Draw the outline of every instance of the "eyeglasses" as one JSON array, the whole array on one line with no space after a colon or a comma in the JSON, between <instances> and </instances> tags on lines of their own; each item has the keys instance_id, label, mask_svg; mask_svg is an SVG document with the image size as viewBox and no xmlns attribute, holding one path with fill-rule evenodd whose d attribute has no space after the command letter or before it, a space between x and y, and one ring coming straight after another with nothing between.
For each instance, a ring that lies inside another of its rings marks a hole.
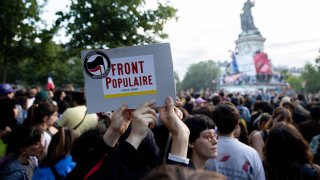
<instances>
[{"instance_id":1,"label":"eyeglasses","mask_svg":"<svg viewBox=\"0 0 320 180\"><path fill-rule=\"evenodd\" d=\"M217 141L219 137L217 134L206 134L201 137L207 140L207 141L211 143L213 140Z\"/></svg>"}]
</instances>

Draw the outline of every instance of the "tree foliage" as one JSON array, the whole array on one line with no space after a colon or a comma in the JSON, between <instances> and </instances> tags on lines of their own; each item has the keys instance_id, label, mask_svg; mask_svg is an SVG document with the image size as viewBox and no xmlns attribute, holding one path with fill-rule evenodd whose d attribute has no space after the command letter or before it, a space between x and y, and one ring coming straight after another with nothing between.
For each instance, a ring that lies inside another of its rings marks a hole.
<instances>
[{"instance_id":1,"label":"tree foliage","mask_svg":"<svg viewBox=\"0 0 320 180\"><path fill-rule=\"evenodd\" d=\"M306 84L305 86L305 90L312 93L319 92L320 88L320 79L319 81L320 74L320 70L316 67L308 63L308 64L305 65L304 70L302 74L302 78L304 79Z\"/></svg>"},{"instance_id":2,"label":"tree foliage","mask_svg":"<svg viewBox=\"0 0 320 180\"><path fill-rule=\"evenodd\" d=\"M203 61L195 64L191 64L188 68L187 72L182 82L181 83L181 88L184 89L194 88L195 91L198 91L202 89L211 88L215 88L215 84L211 82L213 81L211 80L216 80L219 72L219 70L216 64L216 63L211 60L206 60L208 61Z\"/></svg>"},{"instance_id":3,"label":"tree foliage","mask_svg":"<svg viewBox=\"0 0 320 180\"><path fill-rule=\"evenodd\" d=\"M164 24L170 19L175 17L176 9L166 4L158 4L157 9L148 11L145 7L145 2L141 0L125 1L113 0L71 0L70 10L66 13L58 12L58 19L52 28L43 25L47 22L40 20L40 14L47 0L42 1L32 0L15 0L13 1L1 1L0 12L0 62L1 72L0 77L4 81L26 85L43 85L47 82L48 72L52 74L54 81L57 85L61 85L65 83L73 83L79 86L83 85L82 65L80 58L80 50L92 48L109 48L123 46L134 45L155 42L159 39L167 36L163 31ZM55 34L60 28L66 28L66 33L72 38L64 45L58 44L52 41ZM38 4L38 2L43 2L43 4Z\"/></svg>"},{"instance_id":4,"label":"tree foliage","mask_svg":"<svg viewBox=\"0 0 320 180\"><path fill-rule=\"evenodd\" d=\"M302 86L303 81L302 76L299 76L289 75L286 81L288 82L292 89L293 89L297 92L300 92L301 91L303 87Z\"/></svg>"},{"instance_id":5,"label":"tree foliage","mask_svg":"<svg viewBox=\"0 0 320 180\"><path fill-rule=\"evenodd\" d=\"M39 16L41 5L39 5L37 0L15 0L13 1L1 1L0 12L1 12L0 19L0 62L2 69L1 76L4 82L7 81L7 74L8 66L12 66L20 60L27 57L31 56L34 52L31 50L34 43L39 32L37 30L37 24L40 20Z\"/></svg>"},{"instance_id":6,"label":"tree foliage","mask_svg":"<svg viewBox=\"0 0 320 180\"><path fill-rule=\"evenodd\" d=\"M101 48L110 48L156 42L156 38L164 38L168 36L163 32L164 24L173 17L175 17L176 9L170 6L159 3L157 9L153 10L145 10L145 2L141 0L124 1L120 0L71 0L70 11L66 13L60 12L56 13L61 17L57 21L57 25L62 25L67 22L65 26L68 35L72 37L70 41L66 44L73 48L90 48L94 49Z\"/></svg>"}]
</instances>

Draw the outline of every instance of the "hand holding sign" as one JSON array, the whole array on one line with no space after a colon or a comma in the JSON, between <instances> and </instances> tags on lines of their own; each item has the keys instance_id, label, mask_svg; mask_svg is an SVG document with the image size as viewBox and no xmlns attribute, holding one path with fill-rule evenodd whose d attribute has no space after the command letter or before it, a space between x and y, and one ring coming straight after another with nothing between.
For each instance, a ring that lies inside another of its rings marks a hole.
<instances>
[{"instance_id":1,"label":"hand holding sign","mask_svg":"<svg viewBox=\"0 0 320 180\"><path fill-rule=\"evenodd\" d=\"M132 127L131 132L129 136L126 141L133 145L136 149L137 149L141 142L145 137L147 134L149 127L153 127L155 125L156 117L156 113L154 109L155 101L148 101L140 106L132 112Z\"/></svg>"},{"instance_id":2,"label":"hand holding sign","mask_svg":"<svg viewBox=\"0 0 320 180\"><path fill-rule=\"evenodd\" d=\"M124 104L117 109L112 115L111 118L111 122L110 126L107 130L103 137L104 142L108 145L112 147L114 147L121 135L125 134L124 133L127 129L131 121L131 118L126 116L125 114L128 110L128 108L127 104Z\"/></svg>"},{"instance_id":3,"label":"hand holding sign","mask_svg":"<svg viewBox=\"0 0 320 180\"><path fill-rule=\"evenodd\" d=\"M180 120L176 110L175 109L173 101L171 97L166 98L166 106L160 108L160 119L161 121L167 129L171 132L172 136L172 144L170 153L178 156L185 157L186 157L187 153L188 143L190 132L187 126Z\"/></svg>"},{"instance_id":4,"label":"hand holding sign","mask_svg":"<svg viewBox=\"0 0 320 180\"><path fill-rule=\"evenodd\" d=\"M165 126L172 134L173 135L178 134L182 132L187 132L187 135L189 130L185 124L181 121L182 115L181 111L178 108L174 107L174 104L171 96L166 99L166 106L160 108L160 119L161 121Z\"/></svg>"}]
</instances>

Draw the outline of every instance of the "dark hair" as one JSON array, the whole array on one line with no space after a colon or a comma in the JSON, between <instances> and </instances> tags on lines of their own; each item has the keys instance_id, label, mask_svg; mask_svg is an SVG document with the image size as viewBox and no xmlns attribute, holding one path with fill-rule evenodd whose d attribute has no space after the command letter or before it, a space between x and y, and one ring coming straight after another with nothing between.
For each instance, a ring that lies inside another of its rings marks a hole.
<instances>
[{"instance_id":1,"label":"dark hair","mask_svg":"<svg viewBox=\"0 0 320 180\"><path fill-rule=\"evenodd\" d=\"M304 101L305 99L304 95L300 94L298 94L297 99L301 101Z\"/></svg>"},{"instance_id":2,"label":"dark hair","mask_svg":"<svg viewBox=\"0 0 320 180\"><path fill-rule=\"evenodd\" d=\"M44 118L47 116L51 116L53 113L57 112L57 106L54 105L50 102L41 102L43 103L35 104L34 104L29 108L27 118L25 122L25 125L28 126L36 126L41 124L44 122Z\"/></svg>"},{"instance_id":3,"label":"dark hair","mask_svg":"<svg viewBox=\"0 0 320 180\"><path fill-rule=\"evenodd\" d=\"M231 102L234 106L238 106L239 104L239 99L237 97L233 97L232 99L231 97Z\"/></svg>"},{"instance_id":4,"label":"dark hair","mask_svg":"<svg viewBox=\"0 0 320 180\"><path fill-rule=\"evenodd\" d=\"M77 137L76 133L71 129L66 128L62 127L57 133L53 135L48 148L48 151L47 155L41 164L41 166L51 166L55 164L61 159L63 158L71 152L73 145L74 142Z\"/></svg>"},{"instance_id":5,"label":"dark hair","mask_svg":"<svg viewBox=\"0 0 320 180\"><path fill-rule=\"evenodd\" d=\"M320 120L320 106L313 106L312 108L311 106L310 113L310 118L313 120Z\"/></svg>"},{"instance_id":6,"label":"dark hair","mask_svg":"<svg viewBox=\"0 0 320 180\"><path fill-rule=\"evenodd\" d=\"M214 95L212 98L212 102L214 106L215 104L215 106L219 104L221 101L221 97L217 95Z\"/></svg>"},{"instance_id":7,"label":"dark hair","mask_svg":"<svg viewBox=\"0 0 320 180\"><path fill-rule=\"evenodd\" d=\"M15 103L15 101L14 100L7 97L3 98L0 98L0 129L3 130L6 128L4 127L9 127L13 130L17 128L18 124L17 125L17 121L14 115Z\"/></svg>"},{"instance_id":8,"label":"dark hair","mask_svg":"<svg viewBox=\"0 0 320 180\"><path fill-rule=\"evenodd\" d=\"M90 129L86 131L74 142L74 144L72 150L71 149L71 154L73 161L77 162L84 155L95 146L97 145L97 144L101 139L104 133L98 129Z\"/></svg>"},{"instance_id":9,"label":"dark hair","mask_svg":"<svg viewBox=\"0 0 320 180\"><path fill-rule=\"evenodd\" d=\"M215 129L215 124L212 119L205 115L197 114L198 115L194 115L186 119L185 122L186 126L188 127L190 131L189 142L191 143L195 142L196 139L199 138L200 134L203 130L210 129Z\"/></svg>"},{"instance_id":10,"label":"dark hair","mask_svg":"<svg viewBox=\"0 0 320 180\"><path fill-rule=\"evenodd\" d=\"M238 109L231 103L229 102L223 102L216 107L212 114L213 120L217 126L218 127L218 131L224 134L231 133L235 128L238 123L239 123L240 117Z\"/></svg>"},{"instance_id":11,"label":"dark hair","mask_svg":"<svg viewBox=\"0 0 320 180\"><path fill-rule=\"evenodd\" d=\"M209 107L202 107L204 108L194 109L192 112L193 115L198 114L205 115L212 119L212 114L208 108Z\"/></svg>"},{"instance_id":12,"label":"dark hair","mask_svg":"<svg viewBox=\"0 0 320 180\"><path fill-rule=\"evenodd\" d=\"M192 97L188 96L185 98L186 102L190 102L191 98Z\"/></svg>"},{"instance_id":13,"label":"dark hair","mask_svg":"<svg viewBox=\"0 0 320 180\"><path fill-rule=\"evenodd\" d=\"M272 114L274 109L271 104L267 102L261 101L262 102L258 102L253 105L253 110L255 111L259 111L266 112L270 114Z\"/></svg>"},{"instance_id":14,"label":"dark hair","mask_svg":"<svg viewBox=\"0 0 320 180\"><path fill-rule=\"evenodd\" d=\"M85 96L83 92L72 92L72 101L74 101L79 105L84 105L86 104L86 100Z\"/></svg>"},{"instance_id":15,"label":"dark hair","mask_svg":"<svg viewBox=\"0 0 320 180\"><path fill-rule=\"evenodd\" d=\"M310 164L312 163L312 155L307 143L303 137L297 129L292 125L279 124L271 129L268 136L264 149L265 164L266 172L268 179L302 179L302 175L299 168L301 165Z\"/></svg>"},{"instance_id":16,"label":"dark hair","mask_svg":"<svg viewBox=\"0 0 320 180\"><path fill-rule=\"evenodd\" d=\"M42 133L43 132L40 128L36 127L19 127L17 130L7 135L6 140L8 144L7 149L7 154L14 154L12 155L16 157L18 156L22 153L20 149L37 143L41 141Z\"/></svg>"},{"instance_id":17,"label":"dark hair","mask_svg":"<svg viewBox=\"0 0 320 180\"><path fill-rule=\"evenodd\" d=\"M267 128L271 128L273 125L273 120L277 119L277 123L278 122L286 121L284 122L292 124L293 122L292 116L291 112L287 109L283 107L279 107L275 109L272 115L272 116L271 120L270 118L266 125Z\"/></svg>"}]
</instances>

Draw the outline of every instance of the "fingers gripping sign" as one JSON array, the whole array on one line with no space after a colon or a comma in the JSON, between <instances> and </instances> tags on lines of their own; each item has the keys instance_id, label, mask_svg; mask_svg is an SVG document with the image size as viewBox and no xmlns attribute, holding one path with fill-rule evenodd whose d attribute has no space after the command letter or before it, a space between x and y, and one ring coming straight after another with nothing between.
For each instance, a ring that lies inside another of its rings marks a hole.
<instances>
[{"instance_id":1,"label":"fingers gripping sign","mask_svg":"<svg viewBox=\"0 0 320 180\"><path fill-rule=\"evenodd\" d=\"M126 112L131 111L129 110L128 109L128 105L126 104L124 104L118 108L112 115L111 118L111 122L110 126L107 130L103 137L104 142L108 145L112 147L114 147L121 135L124 134L128 127L131 121L131 117L126 116Z\"/></svg>"},{"instance_id":2,"label":"fingers gripping sign","mask_svg":"<svg viewBox=\"0 0 320 180\"><path fill-rule=\"evenodd\" d=\"M148 101L140 106L132 112L132 127L131 132L128 138L127 137L127 141L131 144L137 149L141 142L145 137L147 135L148 129L149 127L153 127L155 126L156 118L156 113L154 109L155 101Z\"/></svg>"},{"instance_id":3,"label":"fingers gripping sign","mask_svg":"<svg viewBox=\"0 0 320 180\"><path fill-rule=\"evenodd\" d=\"M166 100L166 106L160 108L160 119L165 126L173 135L181 131L185 131L186 129L188 132L188 129L185 124L181 121L182 115L181 111L178 108L174 107L174 105L173 101L171 97L168 97Z\"/></svg>"},{"instance_id":4,"label":"fingers gripping sign","mask_svg":"<svg viewBox=\"0 0 320 180\"><path fill-rule=\"evenodd\" d=\"M124 133L127 129L130 123L130 116L126 115L128 114L125 114L129 112L127 104L123 104L123 105L118 108L120 109L118 109L112 114L111 119L111 123L110 128L115 131L119 133L120 135L124 134Z\"/></svg>"}]
</instances>

